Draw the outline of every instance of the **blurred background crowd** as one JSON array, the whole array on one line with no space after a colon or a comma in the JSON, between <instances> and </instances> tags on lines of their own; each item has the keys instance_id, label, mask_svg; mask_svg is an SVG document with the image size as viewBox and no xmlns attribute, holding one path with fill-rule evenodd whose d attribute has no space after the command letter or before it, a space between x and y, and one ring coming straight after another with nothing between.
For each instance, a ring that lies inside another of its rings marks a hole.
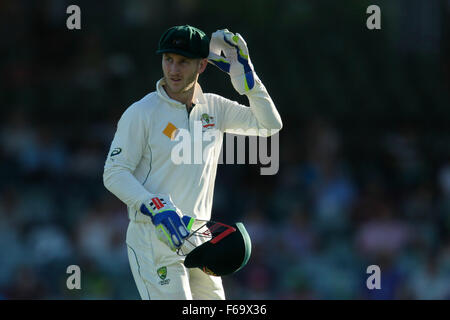
<instances>
[{"instance_id":1,"label":"blurred background crowd","mask_svg":"<svg viewBox=\"0 0 450 320\"><path fill-rule=\"evenodd\" d=\"M132 103L152 91L162 75L159 56L154 53L160 36L171 25L191 24L209 33L225 27L244 36L257 73L268 89L283 119L284 127L279 135L280 169L276 175L262 177L259 165L219 165L212 218L219 221L244 221L254 244L251 260L245 269L223 281L229 299L450 299L450 0L311 1L259 0L218 2L203 0L122 0L100 1L30 0L1 0L0 5L0 273L0 299L140 299L128 265L125 236L128 220L125 206L104 188L102 181L103 166L120 115ZM235 93L227 75L210 66L199 80L205 92L214 92L247 105L246 98ZM367 7L373 3L381 7L381 30L366 29ZM76 3L81 9L81 30L66 29L67 7ZM78 265L81 269L81 290L67 290L67 266ZM381 267L381 290L368 290L366 286L369 265Z\"/></svg>"}]
</instances>

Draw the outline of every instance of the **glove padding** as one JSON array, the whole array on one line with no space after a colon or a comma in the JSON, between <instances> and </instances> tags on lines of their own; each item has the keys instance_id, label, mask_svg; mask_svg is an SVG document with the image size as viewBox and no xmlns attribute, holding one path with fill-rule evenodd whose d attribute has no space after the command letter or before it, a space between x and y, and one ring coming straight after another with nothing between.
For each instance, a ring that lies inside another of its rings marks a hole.
<instances>
[{"instance_id":1,"label":"glove padding","mask_svg":"<svg viewBox=\"0 0 450 320\"><path fill-rule=\"evenodd\" d=\"M215 31L212 35L210 43L210 53L208 57L208 62L209 62L230 75L233 86L240 95L248 93L255 85L255 76L254 69L249 57L247 45L245 41L239 33L234 34L226 29ZM222 51L225 57L221 56Z\"/></svg>"},{"instance_id":2,"label":"glove padding","mask_svg":"<svg viewBox=\"0 0 450 320\"><path fill-rule=\"evenodd\" d=\"M172 251L174 251L181 247L184 241L189 235L194 219L188 216L183 216L175 206L169 196L163 195L157 195L151 199L148 203L143 203L140 208L140 211L144 214L150 216L153 224L155 225L158 239L169 246Z\"/></svg>"}]
</instances>

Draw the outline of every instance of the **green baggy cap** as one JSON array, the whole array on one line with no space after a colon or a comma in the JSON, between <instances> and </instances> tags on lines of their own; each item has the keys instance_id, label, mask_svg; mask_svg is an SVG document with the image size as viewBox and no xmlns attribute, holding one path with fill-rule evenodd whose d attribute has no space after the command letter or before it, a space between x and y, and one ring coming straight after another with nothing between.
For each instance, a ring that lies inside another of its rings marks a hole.
<instances>
[{"instance_id":1,"label":"green baggy cap","mask_svg":"<svg viewBox=\"0 0 450 320\"><path fill-rule=\"evenodd\" d=\"M188 254L184 261L184 265L188 268L193 268L197 267L204 271L205 273L216 276L222 276L234 273L242 269L248 263L251 253L251 240L243 224L239 222L231 226L235 229L230 233L225 232L215 238L208 241L197 247Z\"/></svg>"},{"instance_id":2,"label":"green baggy cap","mask_svg":"<svg viewBox=\"0 0 450 320\"><path fill-rule=\"evenodd\" d=\"M210 39L203 31L189 25L185 25L183 26L175 26L168 29L160 38L157 53L176 53L189 58L207 58L209 54L209 45Z\"/></svg>"}]
</instances>

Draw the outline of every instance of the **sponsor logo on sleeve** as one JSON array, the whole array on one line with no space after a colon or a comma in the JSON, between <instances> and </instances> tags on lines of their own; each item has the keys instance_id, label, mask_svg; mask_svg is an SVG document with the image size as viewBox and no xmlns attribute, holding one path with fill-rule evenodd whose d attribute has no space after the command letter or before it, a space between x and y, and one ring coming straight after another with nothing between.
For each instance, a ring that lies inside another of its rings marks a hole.
<instances>
[{"instance_id":1,"label":"sponsor logo on sleeve","mask_svg":"<svg viewBox=\"0 0 450 320\"><path fill-rule=\"evenodd\" d=\"M112 157L117 155L121 153L122 151L122 149L120 148L114 148L111 153L110 156Z\"/></svg>"}]
</instances>

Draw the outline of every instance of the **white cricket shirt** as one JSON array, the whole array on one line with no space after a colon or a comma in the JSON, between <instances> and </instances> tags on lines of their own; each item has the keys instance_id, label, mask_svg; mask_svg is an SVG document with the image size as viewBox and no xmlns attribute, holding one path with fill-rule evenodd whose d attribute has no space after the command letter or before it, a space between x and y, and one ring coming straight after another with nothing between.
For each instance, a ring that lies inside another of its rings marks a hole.
<instances>
[{"instance_id":1,"label":"white cricket shirt","mask_svg":"<svg viewBox=\"0 0 450 320\"><path fill-rule=\"evenodd\" d=\"M247 94L251 107L244 106L215 94L203 93L200 84L196 84L194 96L194 106L189 115L185 105L170 98L163 88L164 80L159 80L156 85L156 90L131 105L123 114L118 123L116 132L109 151L104 168L103 179L105 187L127 205L129 218L136 221L151 221L149 217L138 212L141 204L150 200L153 194L169 194L174 203L184 215L189 215L197 219L210 220L216 173L224 132L240 134L240 130L256 129L267 129L271 135L283 128L281 118L272 100L260 80L255 76L255 87ZM191 145L190 151L185 147Z\"/></svg>"}]
</instances>

